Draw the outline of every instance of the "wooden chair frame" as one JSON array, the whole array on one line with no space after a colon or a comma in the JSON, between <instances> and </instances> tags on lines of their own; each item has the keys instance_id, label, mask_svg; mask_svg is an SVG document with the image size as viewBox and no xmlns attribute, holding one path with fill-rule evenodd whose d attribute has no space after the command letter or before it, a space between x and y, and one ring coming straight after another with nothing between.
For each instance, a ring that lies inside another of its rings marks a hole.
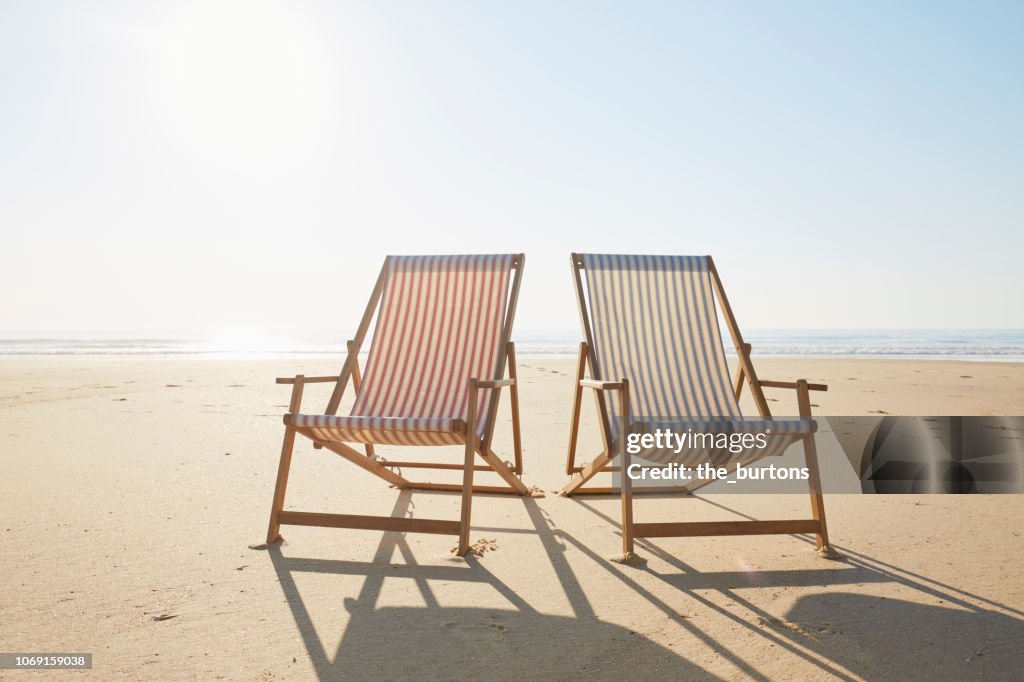
<instances>
[{"instance_id":1,"label":"wooden chair frame","mask_svg":"<svg viewBox=\"0 0 1024 682\"><path fill-rule=\"evenodd\" d=\"M523 470L516 360L514 343L510 340L525 260L524 254L517 254L513 260L514 275L509 292L497 363L492 379L470 378L467 384L468 412L466 420L457 422L456 429L464 445L464 460L462 464L413 461L384 461L376 456L372 444L365 444L365 454L344 443L319 439L310 428L295 427L289 423L288 415L300 412L303 389L306 384L335 382L334 388L324 414L336 414L350 379L355 392L359 391L361 380L358 355L380 303L391 259L386 258L354 338L347 343L348 355L339 376L301 376L275 379L277 384L292 384L289 414L284 417L285 429L267 535L267 544L280 540L280 525L296 525L455 535L459 537L457 553L462 556L468 553L472 498L473 493L531 494L520 478ZM462 497L460 520L421 519L303 512L283 509L296 433L309 438L316 449L326 449L400 489L460 492ZM491 448L501 388L509 388L511 403L514 461L511 467L502 462ZM394 469L417 469L463 470L462 484L410 481ZM479 406L479 390L491 389L485 433L480 437L471 425L476 424ZM507 486L474 485L473 478L476 471L491 471L500 476ZM475 464L475 455L482 457L484 464ZM508 378L503 377L507 366Z\"/></svg>"},{"instance_id":2,"label":"wooden chair frame","mask_svg":"<svg viewBox=\"0 0 1024 682\"><path fill-rule=\"evenodd\" d=\"M566 473L573 478L560 492L564 496L587 494L619 494L621 500L623 560L635 560L634 538L813 533L816 537L816 549L823 556L833 556L829 543L814 434L805 435L802 439L808 473L812 518L795 520L638 523L634 521L632 483L627 473L631 458L622 437L619 467L612 466L612 431L605 394L609 391L620 391L622 407L621 434L631 430L629 380L621 378L602 377L594 349L594 339L582 274L585 267L582 254L573 253L571 259L579 313L586 341L580 343L566 466ZM744 385L748 385L761 419L771 420L772 416L763 389L768 387L796 390L800 418L811 419L810 391L827 391L827 385L809 383L802 379L794 382L759 380L751 360L751 345L744 342L712 258L707 256L713 293L724 318L739 358L739 367L734 389L736 400L740 398ZM593 389L604 448L591 462L577 466L576 454L583 389ZM619 488L586 486L597 473L620 471L621 483ZM712 480L687 486L644 488L643 493L692 493Z\"/></svg>"}]
</instances>

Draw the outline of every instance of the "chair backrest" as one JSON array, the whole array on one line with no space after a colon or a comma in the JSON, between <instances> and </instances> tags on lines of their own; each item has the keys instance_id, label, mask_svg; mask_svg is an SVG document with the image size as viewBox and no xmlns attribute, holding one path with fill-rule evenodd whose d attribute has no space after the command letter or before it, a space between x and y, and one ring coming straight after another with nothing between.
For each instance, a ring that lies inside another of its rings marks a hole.
<instances>
[{"instance_id":1,"label":"chair backrest","mask_svg":"<svg viewBox=\"0 0 1024 682\"><path fill-rule=\"evenodd\" d=\"M517 286L510 287L511 272L523 262L519 255L388 256L376 325L362 381L351 414L361 416L465 419L468 411L467 383L470 378L488 379L499 378L504 369L507 343ZM481 390L476 432L483 436L489 423L491 390Z\"/></svg>"},{"instance_id":2,"label":"chair backrest","mask_svg":"<svg viewBox=\"0 0 1024 682\"><path fill-rule=\"evenodd\" d=\"M630 380L631 415L638 420L646 417L707 419L741 417L726 361L714 297L710 258L706 256L660 256L585 254L574 257L574 267L594 377L605 381ZM617 392L608 393L606 423L614 439L620 429L621 401ZM586 293L578 280L580 268L586 273Z\"/></svg>"}]
</instances>

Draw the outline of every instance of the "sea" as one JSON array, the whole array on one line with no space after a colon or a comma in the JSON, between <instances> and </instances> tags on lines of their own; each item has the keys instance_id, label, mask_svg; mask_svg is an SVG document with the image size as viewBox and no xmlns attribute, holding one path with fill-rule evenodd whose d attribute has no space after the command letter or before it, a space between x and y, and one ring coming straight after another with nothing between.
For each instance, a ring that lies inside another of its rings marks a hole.
<instances>
[{"instance_id":1,"label":"sea","mask_svg":"<svg viewBox=\"0 0 1024 682\"><path fill-rule=\"evenodd\" d=\"M239 358L274 358L286 356L315 357L342 356L351 331L331 330L312 332L252 332L108 331L104 332L65 330L61 331L18 331L0 332L0 357L49 356L175 356ZM754 355L789 357L942 359L985 361L1024 361L1024 329L951 330L746 330L744 339L753 346ZM558 358L575 357L581 337L577 330L517 330L514 337L520 358ZM726 341L727 353L732 353L731 343Z\"/></svg>"}]
</instances>

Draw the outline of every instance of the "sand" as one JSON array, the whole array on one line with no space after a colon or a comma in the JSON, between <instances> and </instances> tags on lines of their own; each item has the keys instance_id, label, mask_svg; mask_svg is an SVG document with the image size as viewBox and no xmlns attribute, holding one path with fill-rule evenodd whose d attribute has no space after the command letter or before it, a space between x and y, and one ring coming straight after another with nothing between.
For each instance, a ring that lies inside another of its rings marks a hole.
<instances>
[{"instance_id":1,"label":"sand","mask_svg":"<svg viewBox=\"0 0 1024 682\"><path fill-rule=\"evenodd\" d=\"M286 545L262 551L247 548L264 538L289 388L272 383L274 375L335 373L339 363L328 360L0 359L0 449L3 552L0 559L0 651L93 652L96 679L423 679L508 678L781 679L1019 679L1024 676L1024 582L1024 496L827 496L830 533L845 561L817 559L808 537L778 536L640 541L645 567L628 567L607 560L619 550L617 499L476 497L472 537L481 555L454 560L449 537L285 527ZM814 396L819 414L1024 414L1024 365L964 361L758 360L761 378L824 381L831 390ZM337 458L301 442L295 456L287 507L303 510L458 518L454 495L400 492ZM563 484L573 361L521 360L526 483L551 491ZM717 496L639 500L637 518L675 520L784 517L807 512L805 495ZM592 407L587 403L580 456L597 451ZM495 449L510 457L507 414L503 408ZM781 414L796 408L794 395L774 390L772 406ZM329 388L309 387L304 406L322 410ZM460 452L438 449L435 456L458 461Z\"/></svg>"}]
</instances>

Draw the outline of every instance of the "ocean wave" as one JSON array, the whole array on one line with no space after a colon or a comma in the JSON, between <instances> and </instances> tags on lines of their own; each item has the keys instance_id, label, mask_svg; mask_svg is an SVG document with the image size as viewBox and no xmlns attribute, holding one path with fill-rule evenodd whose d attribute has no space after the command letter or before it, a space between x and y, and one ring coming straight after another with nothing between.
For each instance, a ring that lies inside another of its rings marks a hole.
<instances>
[{"instance_id":1,"label":"ocean wave","mask_svg":"<svg viewBox=\"0 0 1024 682\"><path fill-rule=\"evenodd\" d=\"M1024 360L1024 330L820 330L750 331L744 340L752 344L755 356L853 358L953 359L978 360ZM215 336L193 335L161 335L124 333L117 336L21 332L17 334L0 335L0 357L51 356L138 356L281 357L339 357L344 355L346 334L332 333L292 338L285 334L235 337L229 341ZM527 332L515 336L518 355L523 358L559 358L576 357L581 337L575 332ZM726 336L726 354L735 355Z\"/></svg>"}]
</instances>

